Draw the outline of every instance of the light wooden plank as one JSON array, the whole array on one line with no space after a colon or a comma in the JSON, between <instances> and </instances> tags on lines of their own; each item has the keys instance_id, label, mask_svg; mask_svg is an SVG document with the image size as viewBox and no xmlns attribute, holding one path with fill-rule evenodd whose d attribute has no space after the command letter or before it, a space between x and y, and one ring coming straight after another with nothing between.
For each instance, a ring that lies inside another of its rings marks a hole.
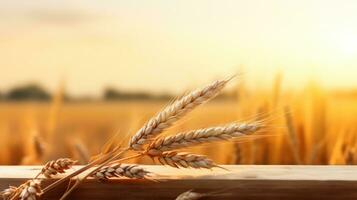
<instances>
[{"instance_id":1,"label":"light wooden plank","mask_svg":"<svg viewBox=\"0 0 357 200\"><path fill-rule=\"evenodd\" d=\"M154 178L160 181L158 183L142 180L118 179L112 180L106 183L100 183L95 180L88 180L70 197L72 199L174 199L179 194L190 189L195 189L199 192L208 192L218 190L224 188L231 188L229 196L211 198L215 199L320 199L357 199L357 167L353 166L285 166L237 165L230 165L224 166L228 171L220 169L211 170L179 169L161 166L144 165L143 167L156 174ZM41 168L38 166L0 166L0 188L1 190L11 185L18 185L26 179L34 177ZM63 186L48 194L45 199L57 199L66 185ZM50 180L44 183L49 184Z\"/></svg>"}]
</instances>

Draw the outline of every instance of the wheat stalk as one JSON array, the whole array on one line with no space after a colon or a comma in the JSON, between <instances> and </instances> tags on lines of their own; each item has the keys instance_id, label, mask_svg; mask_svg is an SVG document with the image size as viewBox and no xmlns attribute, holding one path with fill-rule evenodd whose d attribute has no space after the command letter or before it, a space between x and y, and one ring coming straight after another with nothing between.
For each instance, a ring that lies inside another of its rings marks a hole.
<instances>
[{"instance_id":1,"label":"wheat stalk","mask_svg":"<svg viewBox=\"0 0 357 200\"><path fill-rule=\"evenodd\" d=\"M68 158L61 158L59 159L47 162L43 168L42 167L41 174L43 174L46 178L50 178L58 173L64 173L66 169L67 170L69 169L77 162Z\"/></svg>"},{"instance_id":2,"label":"wheat stalk","mask_svg":"<svg viewBox=\"0 0 357 200\"><path fill-rule=\"evenodd\" d=\"M104 180L115 177L123 177L140 179L144 179L149 176L149 172L142 168L137 165L129 165L115 164L110 166L106 166L102 168L94 174L91 175L91 177L101 180Z\"/></svg>"},{"instance_id":3,"label":"wheat stalk","mask_svg":"<svg viewBox=\"0 0 357 200\"><path fill-rule=\"evenodd\" d=\"M84 143L79 139L78 139L74 142L72 143L73 147L73 152L78 159L80 164L86 164L88 163L90 159L90 155L88 149Z\"/></svg>"},{"instance_id":4,"label":"wheat stalk","mask_svg":"<svg viewBox=\"0 0 357 200\"><path fill-rule=\"evenodd\" d=\"M164 152L160 155L156 157L159 162L164 165L168 165L172 167L179 168L179 167L186 168L197 168L197 169L201 168L205 168L210 169L214 167L219 167L218 165L214 163L211 159L207 158L206 156L183 152L169 151L171 152Z\"/></svg>"},{"instance_id":5,"label":"wheat stalk","mask_svg":"<svg viewBox=\"0 0 357 200\"><path fill-rule=\"evenodd\" d=\"M242 123L240 124L234 123L224 126L213 127L202 129L197 130L193 130L186 132L180 133L175 135L157 139L148 145L148 147L145 152L147 154L150 156L156 156L161 154L165 151L168 151L197 145L198 144L227 140L249 135L259 130L262 126L258 123Z\"/></svg>"},{"instance_id":6,"label":"wheat stalk","mask_svg":"<svg viewBox=\"0 0 357 200\"><path fill-rule=\"evenodd\" d=\"M190 93L175 101L160 112L156 116L152 118L133 136L129 142L129 146L134 150L143 150L142 146L148 143L150 139L154 138L156 136L161 133L175 122L181 118L190 111L202 104L206 102L216 96L222 89L230 79L225 79L216 81L200 89L194 91Z\"/></svg>"},{"instance_id":7,"label":"wheat stalk","mask_svg":"<svg viewBox=\"0 0 357 200\"><path fill-rule=\"evenodd\" d=\"M21 164L26 165L33 164L37 164L41 163L41 159L42 161L45 154L45 145L44 141L40 138L38 134L35 133L35 134L31 136L30 142L28 146L27 145L26 156L22 159Z\"/></svg>"},{"instance_id":8,"label":"wheat stalk","mask_svg":"<svg viewBox=\"0 0 357 200\"><path fill-rule=\"evenodd\" d=\"M300 155L299 148L299 141L298 139L296 130L293 123L293 117L290 111L290 109L289 107L285 107L285 113L286 126L288 130L288 138L290 146L292 150L295 162L300 165L302 162Z\"/></svg>"}]
</instances>

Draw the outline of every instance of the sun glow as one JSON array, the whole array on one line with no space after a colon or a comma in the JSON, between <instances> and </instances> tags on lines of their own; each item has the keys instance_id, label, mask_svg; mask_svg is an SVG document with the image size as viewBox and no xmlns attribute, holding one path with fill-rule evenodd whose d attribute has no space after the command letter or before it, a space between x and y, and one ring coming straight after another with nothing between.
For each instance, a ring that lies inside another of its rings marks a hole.
<instances>
[{"instance_id":1,"label":"sun glow","mask_svg":"<svg viewBox=\"0 0 357 200\"><path fill-rule=\"evenodd\" d=\"M357 32L347 31L341 31L337 33L336 33L333 38L340 52L347 56L352 56L357 55Z\"/></svg>"},{"instance_id":2,"label":"sun glow","mask_svg":"<svg viewBox=\"0 0 357 200\"><path fill-rule=\"evenodd\" d=\"M274 74L278 69L291 74L291 79L284 84L300 87L307 74L326 74L322 79L332 86L336 85L350 87L357 85L357 79L353 76L357 71L357 13L357 0L336 1L311 0L291 1L276 0L268 1L255 0L249 1L240 0L230 1L201 0L193 1L174 1L168 4L166 0L148 1L128 1L124 0L110 1L104 4L98 0L87 1L83 0L73 1L54 1L38 0L42 3L32 4L19 3L24 0L0 1L0 47L0 66L2 70L0 92L21 82L35 81L45 85L54 91L62 77L66 76L69 93L84 95L90 94L101 95L98 91L109 85L125 89L137 89L153 91L169 91L178 92L203 82L209 78L234 73L238 66L244 66L252 75L259 84L267 74ZM157 78L158 70L163 77ZM155 81L142 81L148 78Z\"/></svg>"}]
</instances>

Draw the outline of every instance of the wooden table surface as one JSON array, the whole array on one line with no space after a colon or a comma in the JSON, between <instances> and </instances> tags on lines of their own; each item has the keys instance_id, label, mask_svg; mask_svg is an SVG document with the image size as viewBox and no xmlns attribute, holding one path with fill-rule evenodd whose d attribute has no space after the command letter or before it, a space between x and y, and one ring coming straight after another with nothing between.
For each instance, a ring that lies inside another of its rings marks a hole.
<instances>
[{"instance_id":1,"label":"wooden table surface","mask_svg":"<svg viewBox=\"0 0 357 200\"><path fill-rule=\"evenodd\" d=\"M335 199L342 200L357 199L357 166L309 166L239 165L228 165L224 166L228 171L220 169L208 170L184 169L177 169L163 166L143 165L144 168L154 173L153 177L159 182L155 182L144 180L120 179L114 179L104 183L91 179L87 180L73 193L69 199L82 200L86 199L90 200L99 199L121 199L125 200L138 199L173 199L181 193L190 189L204 193L216 191L227 187L226 195L222 196L206 198L204 199L235 199L244 200L297 199L302 200L306 199L323 200ZM6 188L10 185L18 185L37 174L41 167L37 166L0 166L0 191ZM44 196L44 199L53 200L58 198L67 185L62 185ZM53 180L45 180L44 185L50 184Z\"/></svg>"}]
</instances>

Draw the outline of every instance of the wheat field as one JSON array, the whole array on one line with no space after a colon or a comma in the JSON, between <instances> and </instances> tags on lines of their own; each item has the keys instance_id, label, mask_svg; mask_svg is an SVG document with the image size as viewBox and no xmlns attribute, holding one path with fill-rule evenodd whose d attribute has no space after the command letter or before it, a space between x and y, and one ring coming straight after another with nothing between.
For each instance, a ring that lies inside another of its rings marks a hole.
<instances>
[{"instance_id":1,"label":"wheat field","mask_svg":"<svg viewBox=\"0 0 357 200\"><path fill-rule=\"evenodd\" d=\"M248 120L260 119L268 124L262 136L228 143L216 143L193 148L191 151L208 155L216 162L221 164L357 164L356 151L356 131L357 97L351 94L339 95L335 93L325 91L316 84L311 84L298 91L285 91L281 89L281 81L278 75L276 79L272 84L271 90L264 90L254 91L243 88L239 83L237 87L226 91L232 98L213 101L199 108L189 115L168 131L168 134L212 126L225 124L232 121L241 122ZM134 134L146 121L168 103L164 101L129 101L107 102L72 103L63 102L61 89L50 103L27 102L21 103L4 102L0 103L0 164L39 164L44 163L48 160L63 157L71 157L82 163L87 163L91 156L97 154L104 142L114 134L119 134L120 140L127 141L130 135ZM132 162L147 163L152 163L151 158L142 158Z\"/></svg>"}]
</instances>

